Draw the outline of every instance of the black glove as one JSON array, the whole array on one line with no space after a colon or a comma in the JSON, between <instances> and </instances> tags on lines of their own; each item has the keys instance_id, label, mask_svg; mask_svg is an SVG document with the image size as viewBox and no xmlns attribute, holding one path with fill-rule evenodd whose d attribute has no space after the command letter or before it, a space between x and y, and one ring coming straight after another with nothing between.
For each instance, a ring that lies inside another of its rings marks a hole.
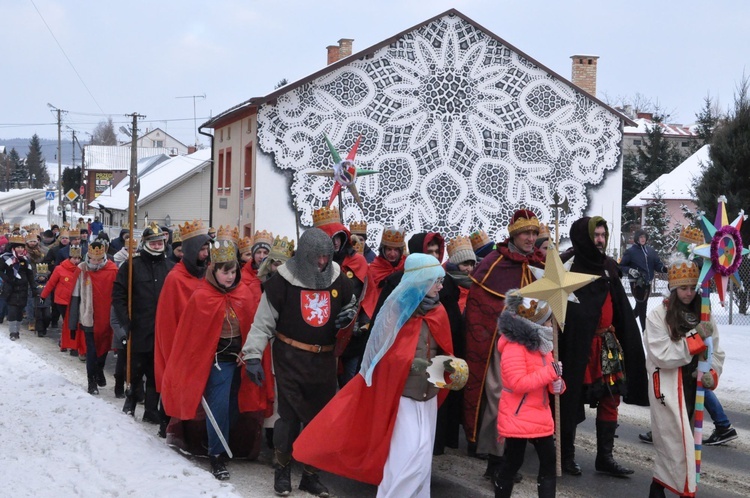
<instances>
[{"instance_id":1,"label":"black glove","mask_svg":"<svg viewBox=\"0 0 750 498\"><path fill-rule=\"evenodd\" d=\"M246 361L245 366L248 376L252 382L259 386L262 386L265 378L265 374L260 359L254 358L256 359L250 359Z\"/></svg>"},{"instance_id":2,"label":"black glove","mask_svg":"<svg viewBox=\"0 0 750 498\"><path fill-rule=\"evenodd\" d=\"M75 340L76 336L76 329L70 329L70 336L72 340Z\"/></svg>"},{"instance_id":3,"label":"black glove","mask_svg":"<svg viewBox=\"0 0 750 498\"><path fill-rule=\"evenodd\" d=\"M353 320L357 312L357 301L356 296L352 296L352 299L349 304L345 305L340 311L336 317L335 322L335 327L338 329L344 328L347 325Z\"/></svg>"},{"instance_id":4,"label":"black glove","mask_svg":"<svg viewBox=\"0 0 750 498\"><path fill-rule=\"evenodd\" d=\"M44 306L45 304L45 298L39 297L38 305L40 306Z\"/></svg>"}]
</instances>

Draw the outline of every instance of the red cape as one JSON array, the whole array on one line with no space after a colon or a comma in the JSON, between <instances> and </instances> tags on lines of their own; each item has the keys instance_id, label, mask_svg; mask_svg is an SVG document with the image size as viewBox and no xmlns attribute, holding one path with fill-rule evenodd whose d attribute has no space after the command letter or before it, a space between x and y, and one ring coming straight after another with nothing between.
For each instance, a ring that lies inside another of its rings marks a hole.
<instances>
[{"instance_id":1,"label":"red cape","mask_svg":"<svg viewBox=\"0 0 750 498\"><path fill-rule=\"evenodd\" d=\"M166 413L182 420L193 419L200 404L210 372L215 360L216 347L219 341L227 306L231 304L239 321L243 344L249 331L257 307L248 288L240 283L229 293L221 293L204 279L190 298L176 329L170 355L163 373L161 387L162 400ZM240 389L238 398L240 412L266 410L266 396L262 389L253 383L242 368Z\"/></svg>"},{"instance_id":2,"label":"red cape","mask_svg":"<svg viewBox=\"0 0 750 498\"><path fill-rule=\"evenodd\" d=\"M414 356L422 322L426 321L431 332L440 349L448 354L452 354L451 334L447 315L442 305L433 309L427 315L411 317L401 329L394 343L374 369L372 387L367 387L362 375L356 375L323 409L305 428L295 442L293 455L296 460L348 478L376 485L382 481L384 466L390 450L391 438L398 411L399 402ZM439 395L443 399L448 392L442 389Z\"/></svg>"},{"instance_id":3,"label":"red cape","mask_svg":"<svg viewBox=\"0 0 750 498\"><path fill-rule=\"evenodd\" d=\"M377 256L370 265L367 276L368 278L368 283L365 296L362 303L362 308L368 317L372 317L378 302L381 291L380 283L394 272L403 271L405 259L404 255L395 267L382 256Z\"/></svg>"},{"instance_id":4,"label":"red cape","mask_svg":"<svg viewBox=\"0 0 750 498\"><path fill-rule=\"evenodd\" d=\"M253 268L252 262L248 262L241 268L241 283L250 288L254 296L257 295L258 303L262 292L261 282L257 275L258 271L257 269Z\"/></svg>"},{"instance_id":5,"label":"red cape","mask_svg":"<svg viewBox=\"0 0 750 498\"><path fill-rule=\"evenodd\" d=\"M161 384L164 371L171 351L176 329L183 311L194 291L203 280L190 274L181 260L173 268L166 277L160 295L156 313L155 328L154 371L157 391L161 392Z\"/></svg>"},{"instance_id":6,"label":"red cape","mask_svg":"<svg viewBox=\"0 0 750 498\"><path fill-rule=\"evenodd\" d=\"M104 267L94 272L89 272L92 284L92 294L94 296L94 337L97 356L101 356L107 353L111 349L113 337L113 330L110 324L110 312L111 308L113 283L116 279L118 270L117 266L111 261L107 261ZM76 340L79 345L83 342L85 349L85 336L79 323L76 335ZM74 280L77 280L82 272L80 266L76 268Z\"/></svg>"}]
</instances>

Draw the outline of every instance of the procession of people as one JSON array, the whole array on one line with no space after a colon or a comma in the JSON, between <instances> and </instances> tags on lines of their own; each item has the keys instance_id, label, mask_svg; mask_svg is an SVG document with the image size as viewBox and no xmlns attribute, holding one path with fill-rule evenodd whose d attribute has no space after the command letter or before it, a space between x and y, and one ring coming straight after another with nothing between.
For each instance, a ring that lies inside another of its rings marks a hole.
<instances>
[{"instance_id":1,"label":"procession of people","mask_svg":"<svg viewBox=\"0 0 750 498\"><path fill-rule=\"evenodd\" d=\"M357 219L345 225L337 208L316 209L313 224L296 239L264 229L243 237L236 226L209 227L200 219L169 227L151 223L137 237L124 227L111 242L104 226L90 239L88 226L3 226L0 253L0 322L8 318L11 341L26 340L25 326L39 338L61 323L59 349L86 361L87 393L96 396L108 383L103 369L111 351L117 356L113 390L127 415L134 416L139 401L146 405L141 420L153 424L167 444L188 454L207 456L216 479L230 479L227 460L238 457L257 459L263 442L273 450L274 493L280 497L293 493L292 461L303 464L298 488L316 496L330 496L320 470L376 485L378 497L430 497L432 457L468 441L468 456L488 461L484 476L497 497L510 497L529 442L539 455L538 496L556 496L555 445L561 446L561 472L574 477L588 471L576 462L576 428L585 417L584 404L596 409L596 472L624 479L635 472L614 458L619 403L651 406L652 438L657 454L650 496L663 496L666 489L680 496L695 496L696 480L691 423L696 406L694 372L708 341L712 346L711 370L703 374L702 385L709 390L717 386L724 359L714 321L699 320L698 267L682 259L665 266L640 233L620 264L607 255L610 230L606 219L586 216L571 224L571 248L559 256L573 260L569 270L599 278L575 292L577 300L569 305L564 334L552 325L552 308L542 300L523 297L523 290L545 269L551 229L532 210L519 207L507 221L507 238L494 243L482 229L446 240L441 233L425 231L408 236L402 227L387 226L376 246L366 246L367 222ZM669 293L662 306L645 316L644 298L656 271L668 271ZM623 275L644 280L633 285L635 314L621 281ZM559 440L555 440L554 399L560 403ZM559 358L553 355L553 334L559 342Z\"/></svg>"}]
</instances>

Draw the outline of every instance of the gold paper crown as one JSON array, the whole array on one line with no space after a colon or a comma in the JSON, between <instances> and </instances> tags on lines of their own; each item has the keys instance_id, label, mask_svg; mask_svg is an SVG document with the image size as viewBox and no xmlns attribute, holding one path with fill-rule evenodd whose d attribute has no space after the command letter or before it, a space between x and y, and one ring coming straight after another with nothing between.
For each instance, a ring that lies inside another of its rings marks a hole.
<instances>
[{"instance_id":1,"label":"gold paper crown","mask_svg":"<svg viewBox=\"0 0 750 498\"><path fill-rule=\"evenodd\" d=\"M178 225L179 230L183 241L187 240L198 235L208 235L208 229L204 225L202 220L194 220L190 222L186 221L184 225Z\"/></svg>"},{"instance_id":2,"label":"gold paper crown","mask_svg":"<svg viewBox=\"0 0 750 498\"><path fill-rule=\"evenodd\" d=\"M39 232L35 231L31 231L26 234L25 239L27 242L30 241L38 241L39 239Z\"/></svg>"},{"instance_id":3,"label":"gold paper crown","mask_svg":"<svg viewBox=\"0 0 750 498\"><path fill-rule=\"evenodd\" d=\"M173 246L176 243L180 243L182 242L181 233L178 226L178 228L173 230L172 235L172 242Z\"/></svg>"},{"instance_id":4,"label":"gold paper crown","mask_svg":"<svg viewBox=\"0 0 750 498\"><path fill-rule=\"evenodd\" d=\"M351 239L352 246L358 253L363 254L364 254L365 245L364 240L360 235L356 234L352 234Z\"/></svg>"},{"instance_id":5,"label":"gold paper crown","mask_svg":"<svg viewBox=\"0 0 750 498\"><path fill-rule=\"evenodd\" d=\"M531 300L528 307L524 306L523 302L520 303L517 308L517 314L525 318L530 319L536 314L538 303L539 302L535 300Z\"/></svg>"},{"instance_id":6,"label":"gold paper crown","mask_svg":"<svg viewBox=\"0 0 750 498\"><path fill-rule=\"evenodd\" d=\"M234 244L228 240L217 241L219 240L209 243L210 253L210 258L212 263L223 263L236 260L236 249Z\"/></svg>"},{"instance_id":7,"label":"gold paper crown","mask_svg":"<svg viewBox=\"0 0 750 498\"><path fill-rule=\"evenodd\" d=\"M475 251L488 244L492 241L484 230L480 229L470 234L470 237L469 237L472 248Z\"/></svg>"},{"instance_id":8,"label":"gold paper crown","mask_svg":"<svg viewBox=\"0 0 750 498\"><path fill-rule=\"evenodd\" d=\"M282 238L276 235L268 257L274 259L280 259L285 261L292 257L294 250L294 240L290 240L285 236Z\"/></svg>"},{"instance_id":9,"label":"gold paper crown","mask_svg":"<svg viewBox=\"0 0 750 498\"><path fill-rule=\"evenodd\" d=\"M9 237L9 242L10 244L14 244L25 245L25 239L23 235L19 234L14 234Z\"/></svg>"},{"instance_id":10,"label":"gold paper crown","mask_svg":"<svg viewBox=\"0 0 750 498\"><path fill-rule=\"evenodd\" d=\"M238 245L238 251L241 255L242 254L251 250L253 243L253 239L249 237L246 236L239 240Z\"/></svg>"},{"instance_id":11,"label":"gold paper crown","mask_svg":"<svg viewBox=\"0 0 750 498\"><path fill-rule=\"evenodd\" d=\"M679 236L679 241L684 242L690 244L695 244L699 245L705 243L703 231L698 228L690 226L684 226Z\"/></svg>"},{"instance_id":12,"label":"gold paper crown","mask_svg":"<svg viewBox=\"0 0 750 498\"><path fill-rule=\"evenodd\" d=\"M512 223L508 227L509 235L512 236L530 230L535 230L538 232L540 227L538 218L532 215L532 217L528 218L524 216L520 216Z\"/></svg>"},{"instance_id":13,"label":"gold paper crown","mask_svg":"<svg viewBox=\"0 0 750 498\"><path fill-rule=\"evenodd\" d=\"M329 208L325 206L318 209L314 210L313 215L313 226L318 227L332 223L340 223L341 221L339 211L337 207Z\"/></svg>"},{"instance_id":14,"label":"gold paper crown","mask_svg":"<svg viewBox=\"0 0 750 498\"><path fill-rule=\"evenodd\" d=\"M65 221L64 223L63 221L63 227L67 228L69 229L71 225L69 221Z\"/></svg>"},{"instance_id":15,"label":"gold paper crown","mask_svg":"<svg viewBox=\"0 0 750 498\"><path fill-rule=\"evenodd\" d=\"M106 245L99 243L97 243L97 246L94 246L94 242L89 246L87 255L90 257L102 257L106 255Z\"/></svg>"},{"instance_id":16,"label":"gold paper crown","mask_svg":"<svg viewBox=\"0 0 750 498\"><path fill-rule=\"evenodd\" d=\"M273 245L274 237L272 233L265 230L256 231L253 239L253 245L260 244L267 244L269 247Z\"/></svg>"},{"instance_id":17,"label":"gold paper crown","mask_svg":"<svg viewBox=\"0 0 750 498\"><path fill-rule=\"evenodd\" d=\"M27 231L37 231L41 232L41 226L37 223L33 223L29 225L26 228Z\"/></svg>"},{"instance_id":18,"label":"gold paper crown","mask_svg":"<svg viewBox=\"0 0 750 498\"><path fill-rule=\"evenodd\" d=\"M220 225L215 239L221 241L226 240L233 242L236 246L239 242L240 236L238 227L233 227Z\"/></svg>"},{"instance_id":19,"label":"gold paper crown","mask_svg":"<svg viewBox=\"0 0 750 498\"><path fill-rule=\"evenodd\" d=\"M38 263L36 266L36 270L37 274L42 274L42 275L50 273L48 264L42 263Z\"/></svg>"},{"instance_id":20,"label":"gold paper crown","mask_svg":"<svg viewBox=\"0 0 750 498\"><path fill-rule=\"evenodd\" d=\"M391 226L384 229L381 239L381 246L389 247L394 248L404 248L405 230L392 226Z\"/></svg>"},{"instance_id":21,"label":"gold paper crown","mask_svg":"<svg viewBox=\"0 0 750 498\"><path fill-rule=\"evenodd\" d=\"M550 234L549 225L541 222L539 224L539 231L538 238L549 238Z\"/></svg>"},{"instance_id":22,"label":"gold paper crown","mask_svg":"<svg viewBox=\"0 0 750 498\"><path fill-rule=\"evenodd\" d=\"M70 236L69 232L67 228L63 228L59 233L59 237L68 237Z\"/></svg>"},{"instance_id":23,"label":"gold paper crown","mask_svg":"<svg viewBox=\"0 0 750 498\"><path fill-rule=\"evenodd\" d=\"M449 258L459 250L468 250L473 252L473 247L471 241L468 237L464 236L458 236L454 238L449 240L446 248L448 253Z\"/></svg>"},{"instance_id":24,"label":"gold paper crown","mask_svg":"<svg viewBox=\"0 0 750 498\"><path fill-rule=\"evenodd\" d=\"M683 286L695 287L697 285L699 277L699 270L697 266L694 262L683 259L681 259L669 266L668 275L669 288L672 289Z\"/></svg>"},{"instance_id":25,"label":"gold paper crown","mask_svg":"<svg viewBox=\"0 0 750 498\"><path fill-rule=\"evenodd\" d=\"M539 323L547 320L550 313L549 305L545 301L530 300L524 299L517 307L516 314L535 323ZM529 303L528 307L524 304L527 302Z\"/></svg>"},{"instance_id":26,"label":"gold paper crown","mask_svg":"<svg viewBox=\"0 0 750 498\"><path fill-rule=\"evenodd\" d=\"M367 231L367 221L355 221L349 224L349 229L352 234L365 235L366 237Z\"/></svg>"},{"instance_id":27,"label":"gold paper crown","mask_svg":"<svg viewBox=\"0 0 750 498\"><path fill-rule=\"evenodd\" d=\"M69 258L75 257L80 258L82 257L82 250L81 246L77 245L72 245L70 246L69 247Z\"/></svg>"}]
</instances>

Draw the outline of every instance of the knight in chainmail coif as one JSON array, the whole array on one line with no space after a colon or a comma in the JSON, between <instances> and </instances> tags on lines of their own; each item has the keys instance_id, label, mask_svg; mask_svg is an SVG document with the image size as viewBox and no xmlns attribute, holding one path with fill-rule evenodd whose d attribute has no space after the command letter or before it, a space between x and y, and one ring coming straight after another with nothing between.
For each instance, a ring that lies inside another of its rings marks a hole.
<instances>
[{"instance_id":1,"label":"knight in chainmail coif","mask_svg":"<svg viewBox=\"0 0 750 498\"><path fill-rule=\"evenodd\" d=\"M336 359L333 353L338 329L346 325L356 315L356 302L350 281L333 260L333 244L329 235L315 227L303 233L299 240L297 253L264 284L264 291L243 351L248 376L260 386L264 380L261 358L268 341L275 336L272 349L279 417L274 426L274 444L276 455L274 488L277 494L288 494L291 490L291 461L292 445L299 434L302 426L310 422L335 394L337 389ZM319 481L316 469L305 465L300 488L318 496L327 496L327 490Z\"/></svg>"}]
</instances>

